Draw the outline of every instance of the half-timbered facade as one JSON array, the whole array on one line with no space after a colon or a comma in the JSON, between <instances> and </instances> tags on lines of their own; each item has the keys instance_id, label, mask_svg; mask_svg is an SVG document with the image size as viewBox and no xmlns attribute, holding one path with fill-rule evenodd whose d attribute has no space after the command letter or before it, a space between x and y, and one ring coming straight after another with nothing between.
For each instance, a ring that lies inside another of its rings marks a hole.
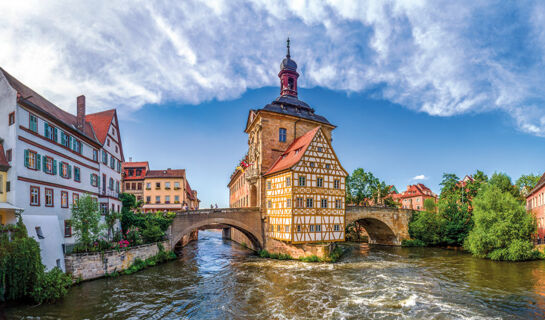
<instances>
[{"instance_id":1,"label":"half-timbered facade","mask_svg":"<svg viewBox=\"0 0 545 320\"><path fill-rule=\"evenodd\" d=\"M296 244L301 243L344 241L345 233L345 181L347 174L341 165L321 127L317 127L295 140L277 160L265 175L266 181L266 207L268 226L267 235L271 238Z\"/></svg>"}]
</instances>

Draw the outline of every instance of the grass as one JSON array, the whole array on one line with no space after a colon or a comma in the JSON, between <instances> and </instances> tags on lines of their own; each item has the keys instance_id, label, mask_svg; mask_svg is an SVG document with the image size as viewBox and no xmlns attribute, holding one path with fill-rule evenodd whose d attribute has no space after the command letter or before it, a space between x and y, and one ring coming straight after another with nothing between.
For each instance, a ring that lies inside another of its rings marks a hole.
<instances>
[{"instance_id":1,"label":"grass","mask_svg":"<svg viewBox=\"0 0 545 320\"><path fill-rule=\"evenodd\" d=\"M320 258L316 255L312 255L304 257L301 257L297 260L304 262L335 262L339 260L346 250L346 248L344 249L337 245L334 250L330 252L328 256L324 258ZM266 258L282 260L293 260L295 259L288 254L283 254L271 253L266 250L261 250L257 252L261 258Z\"/></svg>"},{"instance_id":2,"label":"grass","mask_svg":"<svg viewBox=\"0 0 545 320\"><path fill-rule=\"evenodd\" d=\"M293 258L288 254L284 254L270 253L266 250L262 250L258 251L258 253L261 258L266 258L282 260L293 260Z\"/></svg>"}]
</instances>

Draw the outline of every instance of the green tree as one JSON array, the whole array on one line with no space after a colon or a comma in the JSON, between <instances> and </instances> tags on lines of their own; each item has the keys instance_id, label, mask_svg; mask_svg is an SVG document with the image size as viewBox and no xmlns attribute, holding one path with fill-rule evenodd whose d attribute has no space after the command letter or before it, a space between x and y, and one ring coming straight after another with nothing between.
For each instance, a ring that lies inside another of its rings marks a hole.
<instances>
[{"instance_id":1,"label":"green tree","mask_svg":"<svg viewBox=\"0 0 545 320\"><path fill-rule=\"evenodd\" d=\"M511 178L507 174L503 173L494 173L490 179L488 183L496 186L503 192L507 192L511 194L514 198L521 202L525 200L521 194L517 186L513 184Z\"/></svg>"},{"instance_id":2,"label":"green tree","mask_svg":"<svg viewBox=\"0 0 545 320\"><path fill-rule=\"evenodd\" d=\"M109 242L114 233L113 228L114 230L115 225L120 217L121 219L121 213L111 210L109 210L105 215L105 223L107 231L107 238Z\"/></svg>"},{"instance_id":3,"label":"green tree","mask_svg":"<svg viewBox=\"0 0 545 320\"><path fill-rule=\"evenodd\" d=\"M444 173L443 176L442 182L439 184L442 186L441 191L440 198L444 197L449 196L453 194L461 194L461 189L458 182L459 182L459 178L455 174L449 173Z\"/></svg>"},{"instance_id":4,"label":"green tree","mask_svg":"<svg viewBox=\"0 0 545 320\"><path fill-rule=\"evenodd\" d=\"M476 256L496 260L503 260L516 261L536 259L540 256L539 252L533 248L532 238L536 230L536 222L533 216L526 211L522 203L512 195L511 190L505 181L505 177L493 177L491 183L483 188L473 202L474 206L473 217L475 225L465 242L464 247Z\"/></svg>"},{"instance_id":5,"label":"green tree","mask_svg":"<svg viewBox=\"0 0 545 320\"><path fill-rule=\"evenodd\" d=\"M352 174L347 178L347 202L355 204L359 204L365 200L370 199L373 195L374 186L379 183L377 178L370 172L366 172L363 168L359 168L354 170Z\"/></svg>"},{"instance_id":6,"label":"green tree","mask_svg":"<svg viewBox=\"0 0 545 320\"><path fill-rule=\"evenodd\" d=\"M425 211L435 213L437 210L437 205L435 199L429 198L428 198L424 200L423 206Z\"/></svg>"},{"instance_id":7,"label":"green tree","mask_svg":"<svg viewBox=\"0 0 545 320\"><path fill-rule=\"evenodd\" d=\"M438 205L438 209L441 220L441 245L456 246L462 246L473 225L471 218L471 213L467 202L461 202L457 195L453 195L447 196L439 200Z\"/></svg>"},{"instance_id":8,"label":"green tree","mask_svg":"<svg viewBox=\"0 0 545 320\"><path fill-rule=\"evenodd\" d=\"M411 238L419 240L424 242L428 246L433 246L440 245L442 240L441 237L442 226L443 224L441 217L434 212L427 211L417 212L419 211L413 213L413 215L409 224L409 233Z\"/></svg>"},{"instance_id":9,"label":"green tree","mask_svg":"<svg viewBox=\"0 0 545 320\"><path fill-rule=\"evenodd\" d=\"M515 184L519 190L519 191L523 196L527 196L530 191L536 186L539 181L541 177L537 175L531 174L527 174L529 175L523 175L516 180Z\"/></svg>"},{"instance_id":10,"label":"green tree","mask_svg":"<svg viewBox=\"0 0 545 320\"><path fill-rule=\"evenodd\" d=\"M74 230L74 233L79 242L88 247L92 242L100 234L100 221L101 215L98 208L98 203L89 195L85 195L80 198L72 209L72 226Z\"/></svg>"}]
</instances>

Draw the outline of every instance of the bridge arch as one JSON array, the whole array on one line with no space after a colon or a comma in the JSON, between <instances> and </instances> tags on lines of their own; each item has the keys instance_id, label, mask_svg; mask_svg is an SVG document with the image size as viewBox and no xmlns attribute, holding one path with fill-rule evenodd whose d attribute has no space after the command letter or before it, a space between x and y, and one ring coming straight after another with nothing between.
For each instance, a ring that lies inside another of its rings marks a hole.
<instances>
[{"instance_id":1,"label":"bridge arch","mask_svg":"<svg viewBox=\"0 0 545 320\"><path fill-rule=\"evenodd\" d=\"M182 212L177 213L172 224L170 233L171 247L175 248L178 243L182 241L183 237L191 234L192 232L205 229L230 227L238 230L249 238L254 248L261 249L264 247L264 240L259 208L230 208L228 209L210 209Z\"/></svg>"},{"instance_id":2,"label":"bridge arch","mask_svg":"<svg viewBox=\"0 0 545 320\"><path fill-rule=\"evenodd\" d=\"M346 224L357 223L365 228L369 236L369 243L374 244L399 246L403 240L410 238L408 231L408 224L412 215L413 211L404 209L375 207L366 207L354 206L346 208Z\"/></svg>"}]
</instances>

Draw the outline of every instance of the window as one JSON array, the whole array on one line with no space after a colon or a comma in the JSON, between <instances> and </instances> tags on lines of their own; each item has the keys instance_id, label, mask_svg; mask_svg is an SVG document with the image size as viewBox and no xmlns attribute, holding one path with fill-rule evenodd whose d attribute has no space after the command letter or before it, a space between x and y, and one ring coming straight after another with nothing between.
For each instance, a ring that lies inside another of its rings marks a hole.
<instances>
[{"instance_id":1,"label":"window","mask_svg":"<svg viewBox=\"0 0 545 320\"><path fill-rule=\"evenodd\" d=\"M12 149L8 149L7 151L6 149L6 157L8 162L11 162L12 160Z\"/></svg>"},{"instance_id":2,"label":"window","mask_svg":"<svg viewBox=\"0 0 545 320\"><path fill-rule=\"evenodd\" d=\"M53 207L54 205L54 193L53 189L47 188L45 188L45 206L48 207Z\"/></svg>"},{"instance_id":3,"label":"window","mask_svg":"<svg viewBox=\"0 0 545 320\"><path fill-rule=\"evenodd\" d=\"M297 232L300 233L301 231L301 225L297 225L296 228Z\"/></svg>"},{"instance_id":4,"label":"window","mask_svg":"<svg viewBox=\"0 0 545 320\"><path fill-rule=\"evenodd\" d=\"M146 196L146 202L147 204L151 203L151 196Z\"/></svg>"},{"instance_id":5,"label":"window","mask_svg":"<svg viewBox=\"0 0 545 320\"><path fill-rule=\"evenodd\" d=\"M161 183L160 182L156 182L156 189L160 189L161 187Z\"/></svg>"},{"instance_id":6,"label":"window","mask_svg":"<svg viewBox=\"0 0 545 320\"><path fill-rule=\"evenodd\" d=\"M335 189L339 189L340 187L340 181L338 180L334 180L334 187Z\"/></svg>"},{"instance_id":7,"label":"window","mask_svg":"<svg viewBox=\"0 0 545 320\"><path fill-rule=\"evenodd\" d=\"M296 207L299 208L303 208L304 206L304 199L302 198L297 198L296 201Z\"/></svg>"},{"instance_id":8,"label":"window","mask_svg":"<svg viewBox=\"0 0 545 320\"><path fill-rule=\"evenodd\" d=\"M180 183L179 182L175 182L174 185L174 189L180 189Z\"/></svg>"},{"instance_id":9,"label":"window","mask_svg":"<svg viewBox=\"0 0 545 320\"><path fill-rule=\"evenodd\" d=\"M267 208L271 209L272 207L272 202L273 201L269 200L267 202Z\"/></svg>"},{"instance_id":10,"label":"window","mask_svg":"<svg viewBox=\"0 0 545 320\"><path fill-rule=\"evenodd\" d=\"M75 166L74 167L74 181L79 182L81 181L80 172L80 168Z\"/></svg>"},{"instance_id":11,"label":"window","mask_svg":"<svg viewBox=\"0 0 545 320\"><path fill-rule=\"evenodd\" d=\"M142 183L137 183L137 188L138 190L142 190Z\"/></svg>"},{"instance_id":12,"label":"window","mask_svg":"<svg viewBox=\"0 0 545 320\"><path fill-rule=\"evenodd\" d=\"M98 187L98 182L99 180L98 175L94 174L91 174L90 176L91 184L92 186L97 187Z\"/></svg>"},{"instance_id":13,"label":"window","mask_svg":"<svg viewBox=\"0 0 545 320\"><path fill-rule=\"evenodd\" d=\"M94 161L98 161L98 150L94 149L93 150L93 159Z\"/></svg>"},{"instance_id":14,"label":"window","mask_svg":"<svg viewBox=\"0 0 545 320\"><path fill-rule=\"evenodd\" d=\"M33 206L40 206L40 191L39 187L31 186L30 189L30 205Z\"/></svg>"},{"instance_id":15,"label":"window","mask_svg":"<svg viewBox=\"0 0 545 320\"><path fill-rule=\"evenodd\" d=\"M109 190L112 190L113 192L114 188L114 181L112 177L110 177L109 180Z\"/></svg>"},{"instance_id":16,"label":"window","mask_svg":"<svg viewBox=\"0 0 545 320\"><path fill-rule=\"evenodd\" d=\"M133 175L134 177L134 169L129 169L128 172L128 176L132 177Z\"/></svg>"},{"instance_id":17,"label":"window","mask_svg":"<svg viewBox=\"0 0 545 320\"><path fill-rule=\"evenodd\" d=\"M15 112L11 112L8 117L8 120L9 126L13 125L15 122Z\"/></svg>"},{"instance_id":18,"label":"window","mask_svg":"<svg viewBox=\"0 0 545 320\"><path fill-rule=\"evenodd\" d=\"M165 203L168 204L170 203L170 196L166 195L168 196L165 196Z\"/></svg>"},{"instance_id":19,"label":"window","mask_svg":"<svg viewBox=\"0 0 545 320\"><path fill-rule=\"evenodd\" d=\"M61 191L61 207L64 208L68 208L68 192L66 191Z\"/></svg>"},{"instance_id":20,"label":"window","mask_svg":"<svg viewBox=\"0 0 545 320\"><path fill-rule=\"evenodd\" d=\"M286 201L286 206L287 208L291 208L291 200L289 197Z\"/></svg>"},{"instance_id":21,"label":"window","mask_svg":"<svg viewBox=\"0 0 545 320\"><path fill-rule=\"evenodd\" d=\"M321 198L321 208L327 208L327 199L323 198L322 200Z\"/></svg>"},{"instance_id":22,"label":"window","mask_svg":"<svg viewBox=\"0 0 545 320\"><path fill-rule=\"evenodd\" d=\"M103 164L107 164L108 162L108 155L106 151L104 150L102 150L102 162Z\"/></svg>"},{"instance_id":23,"label":"window","mask_svg":"<svg viewBox=\"0 0 545 320\"><path fill-rule=\"evenodd\" d=\"M73 200L72 204L74 208L75 207L77 208L79 200L79 194L75 193L73 193Z\"/></svg>"},{"instance_id":24,"label":"window","mask_svg":"<svg viewBox=\"0 0 545 320\"><path fill-rule=\"evenodd\" d=\"M156 203L160 203L160 196L156 196L155 204Z\"/></svg>"},{"instance_id":25,"label":"window","mask_svg":"<svg viewBox=\"0 0 545 320\"><path fill-rule=\"evenodd\" d=\"M110 139L107 139L107 145L109 148L110 144Z\"/></svg>"},{"instance_id":26,"label":"window","mask_svg":"<svg viewBox=\"0 0 545 320\"><path fill-rule=\"evenodd\" d=\"M285 232L288 233L289 233L289 227L287 224L285 227Z\"/></svg>"},{"instance_id":27,"label":"window","mask_svg":"<svg viewBox=\"0 0 545 320\"><path fill-rule=\"evenodd\" d=\"M315 167L315 163L314 162L310 162L310 167Z\"/></svg>"},{"instance_id":28,"label":"window","mask_svg":"<svg viewBox=\"0 0 545 320\"><path fill-rule=\"evenodd\" d=\"M334 227L334 231L340 231L340 225L339 224L335 224Z\"/></svg>"},{"instance_id":29,"label":"window","mask_svg":"<svg viewBox=\"0 0 545 320\"><path fill-rule=\"evenodd\" d=\"M52 174L56 174L56 162L53 158L44 156L43 159L43 170L45 173Z\"/></svg>"},{"instance_id":30,"label":"window","mask_svg":"<svg viewBox=\"0 0 545 320\"><path fill-rule=\"evenodd\" d=\"M118 147L116 144L115 149L116 154L118 151Z\"/></svg>"},{"instance_id":31,"label":"window","mask_svg":"<svg viewBox=\"0 0 545 320\"><path fill-rule=\"evenodd\" d=\"M290 177L286 177L285 183L286 185L286 187L290 187L291 185L291 179Z\"/></svg>"},{"instance_id":32,"label":"window","mask_svg":"<svg viewBox=\"0 0 545 320\"><path fill-rule=\"evenodd\" d=\"M146 183L146 189L149 190L151 189L151 183Z\"/></svg>"},{"instance_id":33,"label":"window","mask_svg":"<svg viewBox=\"0 0 545 320\"><path fill-rule=\"evenodd\" d=\"M57 140L57 128L52 126L47 123L44 123L44 136L49 139L56 142Z\"/></svg>"},{"instance_id":34,"label":"window","mask_svg":"<svg viewBox=\"0 0 545 320\"><path fill-rule=\"evenodd\" d=\"M110 168L115 169L115 161L116 159L112 156L110 156Z\"/></svg>"},{"instance_id":35,"label":"window","mask_svg":"<svg viewBox=\"0 0 545 320\"><path fill-rule=\"evenodd\" d=\"M82 152L82 145L81 141L78 140L74 138L72 140L72 150L76 152L81 154Z\"/></svg>"},{"instance_id":36,"label":"window","mask_svg":"<svg viewBox=\"0 0 545 320\"><path fill-rule=\"evenodd\" d=\"M286 142L286 129L284 128L279 128L279 142Z\"/></svg>"},{"instance_id":37,"label":"window","mask_svg":"<svg viewBox=\"0 0 545 320\"><path fill-rule=\"evenodd\" d=\"M338 209L342 209L342 204L341 200L335 200L335 208Z\"/></svg>"},{"instance_id":38,"label":"window","mask_svg":"<svg viewBox=\"0 0 545 320\"><path fill-rule=\"evenodd\" d=\"M322 152L322 147L318 147L317 150L318 152Z\"/></svg>"},{"instance_id":39,"label":"window","mask_svg":"<svg viewBox=\"0 0 545 320\"><path fill-rule=\"evenodd\" d=\"M323 187L323 178L319 177L318 179L317 177L317 187Z\"/></svg>"},{"instance_id":40,"label":"window","mask_svg":"<svg viewBox=\"0 0 545 320\"><path fill-rule=\"evenodd\" d=\"M170 189L170 182L165 182L165 189Z\"/></svg>"},{"instance_id":41,"label":"window","mask_svg":"<svg viewBox=\"0 0 545 320\"><path fill-rule=\"evenodd\" d=\"M64 220L64 236L66 237L70 237L72 236L72 232L71 221L69 220Z\"/></svg>"},{"instance_id":42,"label":"window","mask_svg":"<svg viewBox=\"0 0 545 320\"><path fill-rule=\"evenodd\" d=\"M318 224L314 227L316 228L316 232L321 232L321 226L322 225Z\"/></svg>"},{"instance_id":43,"label":"window","mask_svg":"<svg viewBox=\"0 0 545 320\"><path fill-rule=\"evenodd\" d=\"M37 133L38 131L38 127L37 122L38 124L37 117L34 115L30 114L29 119L29 129Z\"/></svg>"},{"instance_id":44,"label":"window","mask_svg":"<svg viewBox=\"0 0 545 320\"><path fill-rule=\"evenodd\" d=\"M306 177L304 176L299 176L299 186L305 186L306 184Z\"/></svg>"},{"instance_id":45,"label":"window","mask_svg":"<svg viewBox=\"0 0 545 320\"><path fill-rule=\"evenodd\" d=\"M38 238L39 239L43 239L45 238L43 234L40 226L36 226L38 227L35 227L36 234Z\"/></svg>"},{"instance_id":46,"label":"window","mask_svg":"<svg viewBox=\"0 0 545 320\"><path fill-rule=\"evenodd\" d=\"M40 168L41 156L35 152L29 150L25 150L25 166L30 169L36 170L40 170Z\"/></svg>"},{"instance_id":47,"label":"window","mask_svg":"<svg viewBox=\"0 0 545 320\"><path fill-rule=\"evenodd\" d=\"M271 185L271 181L267 181L267 190L270 190L272 186Z\"/></svg>"},{"instance_id":48,"label":"window","mask_svg":"<svg viewBox=\"0 0 545 320\"><path fill-rule=\"evenodd\" d=\"M107 203L101 203L100 206L100 210L102 214L102 215L106 215L108 212L108 207Z\"/></svg>"},{"instance_id":49,"label":"window","mask_svg":"<svg viewBox=\"0 0 545 320\"><path fill-rule=\"evenodd\" d=\"M180 203L179 196L180 195L175 195L174 198L174 203Z\"/></svg>"},{"instance_id":50,"label":"window","mask_svg":"<svg viewBox=\"0 0 545 320\"><path fill-rule=\"evenodd\" d=\"M309 225L309 232L314 232L314 225L310 224L312 225Z\"/></svg>"},{"instance_id":51,"label":"window","mask_svg":"<svg viewBox=\"0 0 545 320\"><path fill-rule=\"evenodd\" d=\"M69 164L65 162L60 162L59 165L59 172L60 176L67 179L71 177L71 169Z\"/></svg>"},{"instance_id":52,"label":"window","mask_svg":"<svg viewBox=\"0 0 545 320\"><path fill-rule=\"evenodd\" d=\"M306 207L308 208L312 208L313 206L313 198L307 198L306 201Z\"/></svg>"},{"instance_id":53,"label":"window","mask_svg":"<svg viewBox=\"0 0 545 320\"><path fill-rule=\"evenodd\" d=\"M120 185L119 181L116 181L115 184L115 190L118 194L120 191Z\"/></svg>"}]
</instances>

